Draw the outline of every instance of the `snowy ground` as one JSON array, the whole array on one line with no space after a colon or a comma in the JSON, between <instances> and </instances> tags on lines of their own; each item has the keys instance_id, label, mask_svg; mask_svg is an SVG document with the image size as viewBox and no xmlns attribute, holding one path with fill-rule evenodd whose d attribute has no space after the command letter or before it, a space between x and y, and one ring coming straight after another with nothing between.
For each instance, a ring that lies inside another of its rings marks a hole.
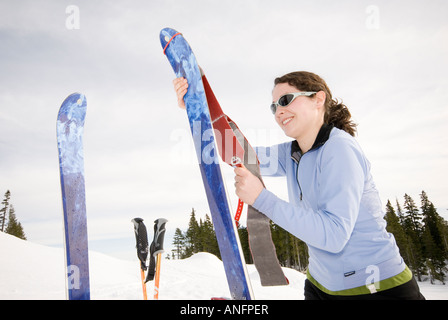
<instances>
[{"instance_id":1,"label":"snowy ground","mask_svg":"<svg viewBox=\"0 0 448 320\"><path fill-rule=\"evenodd\" d=\"M0 299L65 299L64 270L64 254L62 249L48 247L21 240L0 232ZM212 297L230 297L223 267L221 261L211 254L205 253L199 253L188 259L182 260L163 260L161 267L160 291L159 300L208 300ZM137 258L133 261L125 261L95 252L90 252L90 260L91 298L99 300L108 299L138 300L142 299L139 265ZM302 300L305 275L288 268L283 268L285 274L291 283L287 286L275 287L262 287L256 270L253 265L248 265L248 270L256 299L265 300ZM426 282L419 284L422 292L428 300L448 300L448 285L432 285ZM153 288L153 282L147 284L148 294L150 298Z\"/></svg>"}]
</instances>

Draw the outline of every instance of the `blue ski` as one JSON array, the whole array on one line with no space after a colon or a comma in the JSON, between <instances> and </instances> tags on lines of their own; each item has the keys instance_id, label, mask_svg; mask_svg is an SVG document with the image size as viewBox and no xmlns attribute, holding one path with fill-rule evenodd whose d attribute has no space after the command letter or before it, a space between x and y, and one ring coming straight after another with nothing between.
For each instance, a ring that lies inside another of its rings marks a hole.
<instances>
[{"instance_id":1,"label":"blue ski","mask_svg":"<svg viewBox=\"0 0 448 320\"><path fill-rule=\"evenodd\" d=\"M78 93L74 93L65 99L60 108L57 121L57 138L59 157L64 224L65 255L66 259L66 280L67 298L71 300L90 300L89 272L87 228L85 197L84 166L83 143L83 133L86 110L86 100L84 95Z\"/></svg>"},{"instance_id":2,"label":"blue ski","mask_svg":"<svg viewBox=\"0 0 448 320\"><path fill-rule=\"evenodd\" d=\"M177 77L184 77L188 80L189 88L184 98L198 160L215 230L222 259L232 299L243 300L250 300L254 298L244 259L235 222L232 216L219 163L219 154L215 143L215 139L200 70L195 57L189 45L182 35L173 29L165 28L160 33L160 39L162 47Z\"/></svg>"}]
</instances>

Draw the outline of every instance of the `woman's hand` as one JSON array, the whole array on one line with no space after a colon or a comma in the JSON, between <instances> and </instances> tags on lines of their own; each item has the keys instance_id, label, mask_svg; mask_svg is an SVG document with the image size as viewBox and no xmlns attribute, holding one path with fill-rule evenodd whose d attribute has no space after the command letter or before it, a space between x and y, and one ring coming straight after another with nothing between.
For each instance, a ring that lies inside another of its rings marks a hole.
<instances>
[{"instance_id":1,"label":"woman's hand","mask_svg":"<svg viewBox=\"0 0 448 320\"><path fill-rule=\"evenodd\" d=\"M173 82L174 88L176 93L178 102L178 106L182 109L186 109L185 103L183 99L183 98L187 92L188 87L188 83L186 79L184 78L177 78L173 80Z\"/></svg>"},{"instance_id":2,"label":"woman's hand","mask_svg":"<svg viewBox=\"0 0 448 320\"><path fill-rule=\"evenodd\" d=\"M264 187L261 181L246 168L243 166L234 168L235 178L235 183L236 193L239 198L244 202L249 205L253 205L253 204L258 197L262 191Z\"/></svg>"}]
</instances>

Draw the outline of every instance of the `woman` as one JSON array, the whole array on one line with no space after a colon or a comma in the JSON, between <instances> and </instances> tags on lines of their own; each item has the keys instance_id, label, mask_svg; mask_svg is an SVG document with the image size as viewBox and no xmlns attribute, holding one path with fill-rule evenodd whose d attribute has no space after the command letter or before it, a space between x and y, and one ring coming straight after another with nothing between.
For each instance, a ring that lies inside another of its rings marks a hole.
<instances>
[{"instance_id":1,"label":"woman","mask_svg":"<svg viewBox=\"0 0 448 320\"><path fill-rule=\"evenodd\" d=\"M315 74L308 72L293 72L275 79L271 109L279 126L292 141L268 148L256 148L261 163L270 163L262 158L267 154L276 154L278 162L274 174L271 169L261 165L261 173L277 176L286 176L290 202L283 201L262 186L261 181L244 168L235 168L235 186L238 197L268 216L274 222L306 243L309 250L309 264L305 289L305 299L424 299L412 274L403 261L393 236L387 232L380 199L370 172L370 164L355 139L356 125L352 122L350 113L346 106L333 99L330 90L324 80ZM179 106L185 108L183 99L188 87L185 78L174 79Z\"/></svg>"}]
</instances>

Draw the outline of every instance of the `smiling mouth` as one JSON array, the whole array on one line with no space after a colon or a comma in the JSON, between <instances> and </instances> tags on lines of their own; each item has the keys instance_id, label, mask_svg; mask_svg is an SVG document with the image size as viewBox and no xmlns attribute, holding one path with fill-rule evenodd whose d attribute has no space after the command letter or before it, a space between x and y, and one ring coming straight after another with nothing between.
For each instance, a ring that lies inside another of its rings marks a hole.
<instances>
[{"instance_id":1,"label":"smiling mouth","mask_svg":"<svg viewBox=\"0 0 448 320\"><path fill-rule=\"evenodd\" d=\"M294 117L289 117L291 118L288 118L283 121L282 122L283 125L285 125L289 123L293 118Z\"/></svg>"}]
</instances>

